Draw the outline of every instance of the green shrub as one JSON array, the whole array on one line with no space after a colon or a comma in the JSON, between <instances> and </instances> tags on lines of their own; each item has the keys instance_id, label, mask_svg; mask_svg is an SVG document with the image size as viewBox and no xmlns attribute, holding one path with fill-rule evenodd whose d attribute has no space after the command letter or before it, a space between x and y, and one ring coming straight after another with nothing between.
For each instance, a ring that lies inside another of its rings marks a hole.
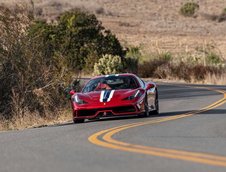
<instances>
[{"instance_id":1,"label":"green shrub","mask_svg":"<svg viewBox=\"0 0 226 172\"><path fill-rule=\"evenodd\" d=\"M166 52L158 55L160 56L158 58L168 61L172 60L173 58L171 53L170 52Z\"/></svg>"},{"instance_id":2,"label":"green shrub","mask_svg":"<svg viewBox=\"0 0 226 172\"><path fill-rule=\"evenodd\" d=\"M203 64L209 66L223 66L225 61L222 56L218 49L215 48L217 47L213 44L208 44L204 47L197 47L196 50L196 55L197 59L196 63Z\"/></svg>"},{"instance_id":3,"label":"green shrub","mask_svg":"<svg viewBox=\"0 0 226 172\"><path fill-rule=\"evenodd\" d=\"M211 52L207 54L206 59L208 64L213 65L217 65L223 63L222 59L219 57L221 56L219 56L215 53L213 52Z\"/></svg>"},{"instance_id":4,"label":"green shrub","mask_svg":"<svg viewBox=\"0 0 226 172\"><path fill-rule=\"evenodd\" d=\"M99 75L114 74L119 73L123 71L123 66L121 58L122 57L110 55L108 54L109 55L105 55L101 58L99 60L96 64L95 62L94 69L94 73L95 75Z\"/></svg>"},{"instance_id":5,"label":"green shrub","mask_svg":"<svg viewBox=\"0 0 226 172\"><path fill-rule=\"evenodd\" d=\"M142 52L141 54L140 48L135 46L136 47L131 47L127 48L126 54L126 58L124 60L125 72L134 73L136 74L138 71L138 64L142 56Z\"/></svg>"},{"instance_id":6,"label":"green shrub","mask_svg":"<svg viewBox=\"0 0 226 172\"><path fill-rule=\"evenodd\" d=\"M128 47L126 53L126 57L134 58L138 59L141 58L142 54L139 47L135 46L131 46L133 47Z\"/></svg>"},{"instance_id":7,"label":"green shrub","mask_svg":"<svg viewBox=\"0 0 226 172\"><path fill-rule=\"evenodd\" d=\"M130 57L126 57L124 60L124 65L125 69L124 70L125 72L137 74L138 70L139 59L137 58Z\"/></svg>"},{"instance_id":8,"label":"green shrub","mask_svg":"<svg viewBox=\"0 0 226 172\"><path fill-rule=\"evenodd\" d=\"M63 13L59 17L56 23L48 23L45 21L37 21L33 23L30 28L30 35L37 37L43 45L47 47L47 51L54 52L52 53L58 52L62 54L66 58L68 63L68 67L79 70L83 70L87 65L86 61L88 57L90 61L94 62L88 65L90 65L95 63L98 59L96 57L100 57L105 54L109 54L121 56L121 58L125 54L121 45L117 38L110 31L105 29L97 19L95 15L76 9L75 10ZM90 58L94 57L93 59Z\"/></svg>"},{"instance_id":9,"label":"green shrub","mask_svg":"<svg viewBox=\"0 0 226 172\"><path fill-rule=\"evenodd\" d=\"M183 4L181 8L180 7L180 12L183 16L190 17L194 16L194 15L199 8L199 4L195 2L188 2L184 4Z\"/></svg>"}]
</instances>

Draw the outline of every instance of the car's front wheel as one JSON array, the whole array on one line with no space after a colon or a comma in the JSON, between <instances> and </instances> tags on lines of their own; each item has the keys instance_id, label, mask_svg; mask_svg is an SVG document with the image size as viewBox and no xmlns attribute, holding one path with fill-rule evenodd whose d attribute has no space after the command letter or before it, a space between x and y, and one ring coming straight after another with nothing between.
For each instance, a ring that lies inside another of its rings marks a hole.
<instances>
[{"instance_id":1,"label":"car's front wheel","mask_svg":"<svg viewBox=\"0 0 226 172\"><path fill-rule=\"evenodd\" d=\"M159 113L159 101L158 96L158 92L156 89L155 103L155 110L151 112L151 114L156 115L160 114Z\"/></svg>"},{"instance_id":2,"label":"car's front wheel","mask_svg":"<svg viewBox=\"0 0 226 172\"><path fill-rule=\"evenodd\" d=\"M148 117L150 115L149 112L149 107L147 99L147 94L144 101L144 107L145 111L141 114L141 117Z\"/></svg>"}]
</instances>

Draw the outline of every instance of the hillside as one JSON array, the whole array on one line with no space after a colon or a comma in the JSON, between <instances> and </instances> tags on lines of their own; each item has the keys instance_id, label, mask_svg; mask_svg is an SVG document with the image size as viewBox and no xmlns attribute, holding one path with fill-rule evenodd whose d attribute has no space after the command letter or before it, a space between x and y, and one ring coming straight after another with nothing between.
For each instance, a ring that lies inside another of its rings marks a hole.
<instances>
[{"instance_id":1,"label":"hillside","mask_svg":"<svg viewBox=\"0 0 226 172\"><path fill-rule=\"evenodd\" d=\"M201 1L199 2L200 8L196 16L197 17L183 17L178 11L185 0L167 0L169 1L161 0L122 0L118 1L114 0L34 0L35 13L38 17L45 18L52 21L60 12L73 8L82 8L95 13L99 19L103 22L103 25L113 31L122 42L127 45L135 45L140 46L147 52L166 52L168 51L174 53L192 52L199 48L204 48L210 45L215 48L215 50L222 54L223 57L226 58L226 21L222 22L218 22L211 19L214 17L220 15L223 9L226 8L226 0L213 0ZM5 0L0 0L0 3L10 4L15 4L16 0L8 0L6 3ZM30 0L24 0L21 2L26 2L30 5Z\"/></svg>"}]
</instances>

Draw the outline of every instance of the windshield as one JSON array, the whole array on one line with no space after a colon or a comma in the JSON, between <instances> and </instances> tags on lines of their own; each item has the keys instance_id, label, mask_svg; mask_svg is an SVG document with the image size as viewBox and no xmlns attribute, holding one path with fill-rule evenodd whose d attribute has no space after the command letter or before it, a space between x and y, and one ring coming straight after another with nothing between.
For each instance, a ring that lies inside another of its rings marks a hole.
<instances>
[{"instance_id":1,"label":"windshield","mask_svg":"<svg viewBox=\"0 0 226 172\"><path fill-rule=\"evenodd\" d=\"M104 77L93 79L88 82L84 88L82 92L90 92L94 91L109 90L114 89L112 90L127 89L135 89L139 87L139 86L136 80L133 76L107 76L109 77Z\"/></svg>"}]
</instances>

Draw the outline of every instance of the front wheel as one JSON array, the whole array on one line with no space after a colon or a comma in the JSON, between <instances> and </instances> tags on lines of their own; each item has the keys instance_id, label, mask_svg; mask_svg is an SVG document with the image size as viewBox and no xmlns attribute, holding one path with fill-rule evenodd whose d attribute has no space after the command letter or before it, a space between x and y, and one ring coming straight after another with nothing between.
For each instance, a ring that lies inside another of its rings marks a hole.
<instances>
[{"instance_id":1,"label":"front wheel","mask_svg":"<svg viewBox=\"0 0 226 172\"><path fill-rule=\"evenodd\" d=\"M150 115L149 112L149 107L147 99L147 95L146 94L144 105L145 112L142 113L141 117L148 117Z\"/></svg>"},{"instance_id":2,"label":"front wheel","mask_svg":"<svg viewBox=\"0 0 226 172\"><path fill-rule=\"evenodd\" d=\"M151 112L151 114L156 115L160 114L159 113L159 104L158 93L156 89L155 105L155 110Z\"/></svg>"}]
</instances>

